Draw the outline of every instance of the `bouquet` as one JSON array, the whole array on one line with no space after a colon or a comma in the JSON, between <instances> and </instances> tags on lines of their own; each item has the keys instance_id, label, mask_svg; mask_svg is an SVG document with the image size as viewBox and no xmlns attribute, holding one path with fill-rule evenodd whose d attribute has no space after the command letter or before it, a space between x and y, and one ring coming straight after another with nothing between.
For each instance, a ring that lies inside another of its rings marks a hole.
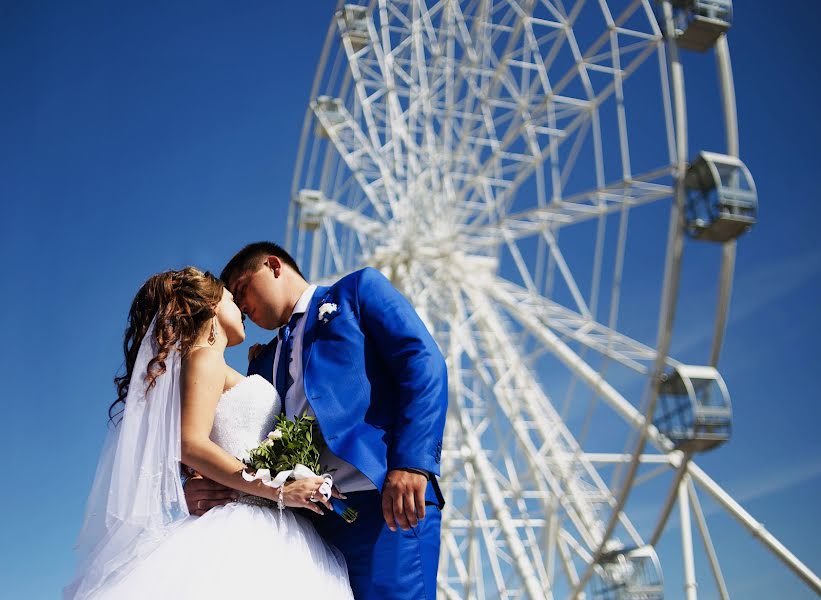
<instances>
[{"instance_id":1,"label":"bouquet","mask_svg":"<svg viewBox=\"0 0 821 600\"><path fill-rule=\"evenodd\" d=\"M350 524L358 518L358 512L340 500L332 497L333 477L320 464L320 457L325 445L316 427L316 418L304 414L293 421L288 420L284 415L279 416L274 430L254 449L249 450L248 455L243 461L254 473L243 472L243 476L247 481L261 480L264 484L274 488L282 487L288 479L303 479L309 477L322 477L325 481L318 491L331 503L333 511Z\"/></svg>"}]
</instances>

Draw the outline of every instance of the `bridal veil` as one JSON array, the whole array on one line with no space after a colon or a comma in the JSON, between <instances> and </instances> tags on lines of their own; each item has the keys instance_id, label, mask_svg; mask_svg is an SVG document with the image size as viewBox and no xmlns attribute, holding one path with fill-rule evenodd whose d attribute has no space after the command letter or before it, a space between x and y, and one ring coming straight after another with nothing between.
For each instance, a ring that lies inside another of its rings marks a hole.
<instances>
[{"instance_id":1,"label":"bridal veil","mask_svg":"<svg viewBox=\"0 0 821 600\"><path fill-rule=\"evenodd\" d=\"M80 557L76 578L64 591L65 599L80 600L90 597L103 584L109 584L125 576L137 558L144 557L157 547L164 537L189 515L180 478L180 355L177 349L172 349L165 361L166 371L156 379L151 389L146 389L145 378L149 362L159 351L155 338L156 316L141 342L128 391L121 423L110 427L103 449L87 504L84 522L77 546Z\"/></svg>"}]
</instances>

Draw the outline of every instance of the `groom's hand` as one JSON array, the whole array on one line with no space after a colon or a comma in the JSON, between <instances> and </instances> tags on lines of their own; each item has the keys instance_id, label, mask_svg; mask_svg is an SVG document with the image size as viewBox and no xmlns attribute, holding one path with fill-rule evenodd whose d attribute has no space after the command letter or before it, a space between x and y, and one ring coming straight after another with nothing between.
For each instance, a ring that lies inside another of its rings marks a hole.
<instances>
[{"instance_id":1,"label":"groom's hand","mask_svg":"<svg viewBox=\"0 0 821 600\"><path fill-rule=\"evenodd\" d=\"M248 361L249 363L255 359L264 349L264 345L259 343L258 343L251 346L248 351Z\"/></svg>"},{"instance_id":2,"label":"groom's hand","mask_svg":"<svg viewBox=\"0 0 821 600\"><path fill-rule=\"evenodd\" d=\"M382 491L382 503L383 515L388 526L392 531L396 531L397 526L404 530L417 526L419 520L424 519L425 515L425 492L428 481L426 476L420 473L401 469L396 469L388 472Z\"/></svg>"},{"instance_id":3,"label":"groom's hand","mask_svg":"<svg viewBox=\"0 0 821 600\"><path fill-rule=\"evenodd\" d=\"M189 512L191 515L200 516L212 508L230 503L238 497L238 492L197 474L186 481L184 491Z\"/></svg>"}]
</instances>

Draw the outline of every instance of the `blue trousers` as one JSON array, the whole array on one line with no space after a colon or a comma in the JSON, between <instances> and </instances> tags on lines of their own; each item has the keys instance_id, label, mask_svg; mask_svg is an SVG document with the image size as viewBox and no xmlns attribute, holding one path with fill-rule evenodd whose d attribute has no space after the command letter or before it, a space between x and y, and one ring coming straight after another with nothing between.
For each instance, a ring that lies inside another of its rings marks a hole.
<instances>
[{"instance_id":1,"label":"blue trousers","mask_svg":"<svg viewBox=\"0 0 821 600\"><path fill-rule=\"evenodd\" d=\"M437 505L431 504L426 505L426 516L417 526L407 531L399 529L395 532L390 531L383 518L380 493L376 491L350 492L345 503L359 511L359 518L353 523L347 523L333 512L320 517L312 513L315 526L324 539L338 548L346 558L351 585L356 600L434 600L436 596L436 582L440 545L441 512Z\"/></svg>"}]
</instances>

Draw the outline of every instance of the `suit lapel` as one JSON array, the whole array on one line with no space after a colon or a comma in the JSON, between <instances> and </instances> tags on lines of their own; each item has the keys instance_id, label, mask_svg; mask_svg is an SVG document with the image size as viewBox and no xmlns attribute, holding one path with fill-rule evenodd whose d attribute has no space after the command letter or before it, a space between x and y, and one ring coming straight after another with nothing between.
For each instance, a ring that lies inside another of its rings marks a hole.
<instances>
[{"instance_id":1,"label":"suit lapel","mask_svg":"<svg viewBox=\"0 0 821 600\"><path fill-rule=\"evenodd\" d=\"M276 353L278 342L278 336L275 336L268 345L267 350L270 354L270 369L266 369L262 374L271 384L275 386L275 371L276 367L275 363Z\"/></svg>"},{"instance_id":2,"label":"suit lapel","mask_svg":"<svg viewBox=\"0 0 821 600\"><path fill-rule=\"evenodd\" d=\"M320 305L327 300L329 289L331 288L319 286L316 290L312 298L307 312L305 318L307 319L303 333L302 348L302 363L303 381L305 381L308 367L310 359L312 346L317 334L318 329L321 325L318 318L319 310Z\"/></svg>"}]
</instances>

